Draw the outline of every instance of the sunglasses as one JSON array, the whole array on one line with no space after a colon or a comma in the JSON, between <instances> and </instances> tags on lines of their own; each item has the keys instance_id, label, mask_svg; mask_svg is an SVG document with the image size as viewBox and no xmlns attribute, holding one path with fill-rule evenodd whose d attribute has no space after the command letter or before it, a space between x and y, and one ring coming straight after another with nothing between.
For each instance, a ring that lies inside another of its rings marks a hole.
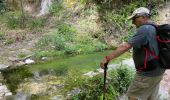
<instances>
[{"instance_id":1,"label":"sunglasses","mask_svg":"<svg viewBox=\"0 0 170 100\"><path fill-rule=\"evenodd\" d=\"M142 17L137 15L133 17L132 20L135 21L135 19L140 17Z\"/></svg>"}]
</instances>

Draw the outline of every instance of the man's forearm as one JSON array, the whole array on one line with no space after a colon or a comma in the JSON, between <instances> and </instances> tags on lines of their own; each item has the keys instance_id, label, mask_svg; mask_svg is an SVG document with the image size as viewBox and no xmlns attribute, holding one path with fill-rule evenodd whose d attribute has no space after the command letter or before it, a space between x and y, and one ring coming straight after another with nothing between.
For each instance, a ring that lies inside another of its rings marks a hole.
<instances>
[{"instance_id":1,"label":"man's forearm","mask_svg":"<svg viewBox=\"0 0 170 100\"><path fill-rule=\"evenodd\" d=\"M125 43L123 44L122 44L115 50L110 53L107 57L111 60L119 56L129 50L132 46L130 44L126 43Z\"/></svg>"}]
</instances>

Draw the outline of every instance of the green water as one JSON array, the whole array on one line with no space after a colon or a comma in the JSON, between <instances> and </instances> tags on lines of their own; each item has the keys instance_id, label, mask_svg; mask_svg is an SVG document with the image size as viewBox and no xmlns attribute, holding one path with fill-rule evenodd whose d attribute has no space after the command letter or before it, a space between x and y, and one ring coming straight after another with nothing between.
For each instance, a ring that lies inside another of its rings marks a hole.
<instances>
[{"instance_id":1,"label":"green water","mask_svg":"<svg viewBox=\"0 0 170 100\"><path fill-rule=\"evenodd\" d=\"M39 71L52 69L56 71L63 71L63 72L68 70L70 69L77 70L83 73L86 72L95 70L99 68L100 62L104 56L108 54L112 51L106 51L104 52L99 52L91 54L77 55L79 56L69 57L57 58L51 61L50 61L43 63L36 64L32 65L29 65L28 67L30 71ZM117 63L124 59L126 59L130 57L130 53L126 53L116 59L110 62L113 63Z\"/></svg>"},{"instance_id":2,"label":"green water","mask_svg":"<svg viewBox=\"0 0 170 100\"><path fill-rule=\"evenodd\" d=\"M65 77L69 71L70 69L77 71L81 74L85 73L89 71L94 71L99 68L100 62L102 59L104 57L112 51L106 51L104 52L97 52L92 54L80 55L72 57L63 57L57 58L47 62L48 61L44 62L38 63L31 65L21 66L20 68L10 69L2 71L5 81L6 79L5 83L12 92L15 93L17 88L20 83L24 82L24 79L29 77L33 77L34 76L34 72L37 72L41 74L42 75L47 74L51 74L51 70L52 71L58 76L62 76ZM111 61L110 64L113 63L118 63L121 61L130 57L130 53L126 53L116 59Z\"/></svg>"}]
</instances>

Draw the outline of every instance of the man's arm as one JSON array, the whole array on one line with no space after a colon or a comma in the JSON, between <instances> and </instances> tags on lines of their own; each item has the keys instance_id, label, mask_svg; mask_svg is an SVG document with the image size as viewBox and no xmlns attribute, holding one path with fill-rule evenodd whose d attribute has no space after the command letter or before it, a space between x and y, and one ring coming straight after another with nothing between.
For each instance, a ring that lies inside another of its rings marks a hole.
<instances>
[{"instance_id":1,"label":"man's arm","mask_svg":"<svg viewBox=\"0 0 170 100\"><path fill-rule=\"evenodd\" d=\"M108 55L104 58L103 59L100 64L101 68L104 68L104 64L107 63L109 63L110 60L114 59L127 51L132 47L129 43L125 43L121 44L121 45L117 47L117 49L113 51Z\"/></svg>"}]
</instances>

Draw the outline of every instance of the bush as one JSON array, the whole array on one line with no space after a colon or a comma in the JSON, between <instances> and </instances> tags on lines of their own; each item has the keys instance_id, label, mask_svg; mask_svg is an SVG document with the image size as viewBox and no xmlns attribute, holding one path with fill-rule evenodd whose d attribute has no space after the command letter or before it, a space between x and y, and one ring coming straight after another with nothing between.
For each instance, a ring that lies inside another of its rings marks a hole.
<instances>
[{"instance_id":1,"label":"bush","mask_svg":"<svg viewBox=\"0 0 170 100\"><path fill-rule=\"evenodd\" d=\"M5 34L6 33L0 32L0 40L2 40L4 38Z\"/></svg>"},{"instance_id":2,"label":"bush","mask_svg":"<svg viewBox=\"0 0 170 100\"><path fill-rule=\"evenodd\" d=\"M63 9L64 9L62 0L57 1L59 0L55 1L54 1L50 8L50 12L53 16L54 15L58 16Z\"/></svg>"},{"instance_id":3,"label":"bush","mask_svg":"<svg viewBox=\"0 0 170 100\"><path fill-rule=\"evenodd\" d=\"M21 67L23 68L11 69L2 71L2 73L4 77L6 79L5 82L6 86L7 85L11 92L16 93L16 89L17 89L19 84L23 82L24 79L32 76L32 73L26 68L25 68Z\"/></svg>"},{"instance_id":4,"label":"bush","mask_svg":"<svg viewBox=\"0 0 170 100\"><path fill-rule=\"evenodd\" d=\"M134 76L134 74L135 72L131 69L126 66L118 66L120 67L116 68L116 70L114 70L110 72L109 71L109 75L111 78L110 83L113 87L114 85L115 90L120 93L121 93L121 94L126 92Z\"/></svg>"},{"instance_id":5,"label":"bush","mask_svg":"<svg viewBox=\"0 0 170 100\"><path fill-rule=\"evenodd\" d=\"M27 20L26 24L27 22L27 26L30 30L35 29L39 29L44 27L45 25L46 19L44 18L31 18L27 19Z\"/></svg>"},{"instance_id":6,"label":"bush","mask_svg":"<svg viewBox=\"0 0 170 100\"><path fill-rule=\"evenodd\" d=\"M106 49L106 45L99 41L100 40L94 39L90 36L86 35L85 36L77 35L76 32L75 28L65 23L61 23L57 25L57 30L56 30L41 38L36 45L38 49L45 51L53 50L57 52L60 51L66 53L64 54L72 55L86 53L91 53L91 52L104 50L105 47Z\"/></svg>"},{"instance_id":7,"label":"bush","mask_svg":"<svg viewBox=\"0 0 170 100\"><path fill-rule=\"evenodd\" d=\"M12 29L19 27L20 23L21 25L21 19L20 21L21 17L21 14L18 12L7 12L5 15L7 27L11 28Z\"/></svg>"},{"instance_id":8,"label":"bush","mask_svg":"<svg viewBox=\"0 0 170 100\"><path fill-rule=\"evenodd\" d=\"M73 76L70 76L73 81L74 79L74 82L66 82L68 83L67 85L71 87L70 90L75 88L75 87L80 89L81 91L80 93L76 95L72 95L70 99L68 100L103 100L103 80L103 75L98 75L92 78L86 78L79 80L78 81L76 77L76 80ZM109 72L108 77L110 77L110 80L107 81L107 90L105 95L105 99L108 100L116 100L119 95L126 92L128 87L130 84L133 78L134 72L130 69L124 66L122 66L118 68ZM84 82L80 82L83 80L84 80ZM79 76L75 76L77 77Z\"/></svg>"}]
</instances>

